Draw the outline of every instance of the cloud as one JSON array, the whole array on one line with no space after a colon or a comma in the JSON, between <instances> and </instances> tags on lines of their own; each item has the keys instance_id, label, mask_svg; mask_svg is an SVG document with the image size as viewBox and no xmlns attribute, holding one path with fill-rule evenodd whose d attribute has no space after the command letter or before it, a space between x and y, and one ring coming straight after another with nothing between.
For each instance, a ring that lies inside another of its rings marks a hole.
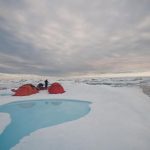
<instances>
[{"instance_id":1,"label":"cloud","mask_svg":"<svg viewBox=\"0 0 150 150\"><path fill-rule=\"evenodd\" d=\"M78 0L74 1L66 0L61 1L55 0L42 0L44 1L36 0L24 0L18 1L14 0L10 2L7 0L0 2L0 62L1 72L18 73L28 73L50 75L62 75L78 73L78 74L95 73L131 72L135 71L148 71L150 67L150 50L149 52L150 42L150 12L149 8L150 4L149 0L139 1L141 0L121 0L123 1L115 0L95 0L91 2L90 0Z\"/></svg>"}]
</instances>

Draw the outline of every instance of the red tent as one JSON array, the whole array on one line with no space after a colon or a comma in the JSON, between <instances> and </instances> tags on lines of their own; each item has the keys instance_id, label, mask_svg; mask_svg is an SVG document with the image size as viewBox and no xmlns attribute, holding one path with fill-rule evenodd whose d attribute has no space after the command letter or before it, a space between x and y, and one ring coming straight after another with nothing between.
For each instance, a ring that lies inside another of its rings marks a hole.
<instances>
[{"instance_id":1,"label":"red tent","mask_svg":"<svg viewBox=\"0 0 150 150\"><path fill-rule=\"evenodd\" d=\"M30 84L27 84L23 85L16 90L14 92L16 93L12 96L24 96L31 95L37 93L38 93L38 91L36 87L34 85Z\"/></svg>"},{"instance_id":2,"label":"red tent","mask_svg":"<svg viewBox=\"0 0 150 150\"><path fill-rule=\"evenodd\" d=\"M59 83L56 82L52 84L50 85L52 86L48 87L48 92L51 94L60 94L65 92L63 86Z\"/></svg>"}]
</instances>

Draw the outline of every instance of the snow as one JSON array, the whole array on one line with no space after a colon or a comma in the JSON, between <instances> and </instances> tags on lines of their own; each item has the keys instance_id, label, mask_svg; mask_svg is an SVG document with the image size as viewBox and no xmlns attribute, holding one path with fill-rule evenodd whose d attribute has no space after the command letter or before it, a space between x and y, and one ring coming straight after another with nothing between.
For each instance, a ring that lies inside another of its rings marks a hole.
<instances>
[{"instance_id":1,"label":"snow","mask_svg":"<svg viewBox=\"0 0 150 150\"><path fill-rule=\"evenodd\" d=\"M39 93L34 95L22 97L0 96L0 105L10 102L15 101L38 99L50 98L51 99L68 99L83 100L92 102L91 106L90 104L91 109L90 113L80 119L50 127L40 129L23 138L17 145L12 148L12 150L40 150L42 149L47 150L51 149L52 150L101 150L149 150L150 148L150 114L150 98L148 95L144 94L141 87L145 85L148 86L150 81L150 78L141 78L108 78L84 79L62 80L58 81L64 86L66 93L62 94L54 95L48 94L47 91L42 91ZM20 85L23 82L20 80L16 80L4 81L0 82L1 88L5 87L6 89L0 91L10 93L9 85L16 87ZM0 113L0 131L2 132L7 125L10 121L9 115L3 114L3 118L1 117L2 113ZM27 80L25 82L37 83L39 81Z\"/></svg>"},{"instance_id":2,"label":"snow","mask_svg":"<svg viewBox=\"0 0 150 150\"><path fill-rule=\"evenodd\" d=\"M0 135L7 126L7 124L8 126L11 121L11 119L9 115L10 114L4 113L0 113Z\"/></svg>"}]
</instances>

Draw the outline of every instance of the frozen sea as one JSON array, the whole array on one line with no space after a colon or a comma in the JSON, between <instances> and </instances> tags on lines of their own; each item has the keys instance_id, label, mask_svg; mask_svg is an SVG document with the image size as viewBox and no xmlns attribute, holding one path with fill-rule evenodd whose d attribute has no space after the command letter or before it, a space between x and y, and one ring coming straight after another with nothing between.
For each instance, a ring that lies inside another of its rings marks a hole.
<instances>
[{"instance_id":1,"label":"frozen sea","mask_svg":"<svg viewBox=\"0 0 150 150\"><path fill-rule=\"evenodd\" d=\"M11 102L28 101L42 99L55 99L56 101L62 99L70 100L71 99L83 101L87 101L91 102L90 106L91 110L87 115L78 119L58 124L58 125L41 128L35 131L30 133L22 138L16 145L11 148L11 150L61 150L129 150L150 150L150 95L149 97L150 90L150 77L122 77L118 78L90 78L58 79L56 80L49 78L50 83L56 82L60 82L63 86L66 92L63 94L52 95L45 91L41 91L37 94L31 95L32 96L16 97L10 95L14 94L11 91L12 88L16 88L23 84L30 83L36 85L40 82L44 81L40 79L6 79L0 79L0 106ZM0 135L8 127L12 120L8 113L0 113Z\"/></svg>"}]
</instances>

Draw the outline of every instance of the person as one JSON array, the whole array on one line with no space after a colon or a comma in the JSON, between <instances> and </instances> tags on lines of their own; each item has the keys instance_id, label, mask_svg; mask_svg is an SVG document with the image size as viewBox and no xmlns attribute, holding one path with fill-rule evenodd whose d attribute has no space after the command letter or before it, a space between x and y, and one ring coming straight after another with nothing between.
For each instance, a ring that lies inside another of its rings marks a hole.
<instances>
[{"instance_id":1,"label":"person","mask_svg":"<svg viewBox=\"0 0 150 150\"><path fill-rule=\"evenodd\" d=\"M48 80L47 79L43 82L45 82L45 87L47 90L48 84Z\"/></svg>"}]
</instances>

